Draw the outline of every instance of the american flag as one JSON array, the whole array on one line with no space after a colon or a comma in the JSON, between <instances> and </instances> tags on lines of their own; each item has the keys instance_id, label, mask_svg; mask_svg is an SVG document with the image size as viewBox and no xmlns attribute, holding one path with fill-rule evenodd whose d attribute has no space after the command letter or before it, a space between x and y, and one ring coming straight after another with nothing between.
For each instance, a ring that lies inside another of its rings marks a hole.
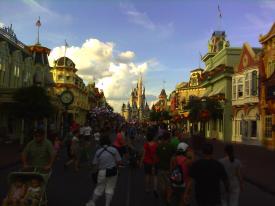
<instances>
[{"instance_id":1,"label":"american flag","mask_svg":"<svg viewBox=\"0 0 275 206\"><path fill-rule=\"evenodd\" d=\"M40 16L36 23L36 26L39 27L41 26Z\"/></svg>"}]
</instances>

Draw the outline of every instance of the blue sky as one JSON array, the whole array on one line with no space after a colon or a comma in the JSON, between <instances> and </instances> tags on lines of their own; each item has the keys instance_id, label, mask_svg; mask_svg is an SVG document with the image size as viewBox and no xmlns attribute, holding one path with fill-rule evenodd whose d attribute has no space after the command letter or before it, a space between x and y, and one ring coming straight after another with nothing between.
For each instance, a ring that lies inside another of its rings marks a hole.
<instances>
[{"instance_id":1,"label":"blue sky","mask_svg":"<svg viewBox=\"0 0 275 206\"><path fill-rule=\"evenodd\" d=\"M226 31L231 46L241 47L244 42L248 42L251 46L259 47L258 39L259 35L267 33L275 19L275 1L247 0L140 0L133 1L103 0L60 0L56 1L46 0L0 0L0 22L6 25L12 24L18 38L26 44L34 44L36 37L36 31L35 22L40 15L42 24L41 31L41 43L52 49L64 45L65 38L71 47L82 48L85 41L91 39L98 40L100 49L92 52L104 51L101 46L111 48L111 57L104 58L104 64L100 63L101 57L95 63L108 67L110 62L120 68L122 63L114 60L124 51L132 51L135 55L128 60L127 65L133 65L134 70L145 63L144 69L142 70L148 94L158 95L163 86L163 80L165 80L165 87L168 91L172 91L177 83L188 80L189 76L189 71L203 65L199 60L199 53L205 54L207 47L207 42L213 31L219 29L218 6L219 2L222 14L221 29ZM100 74L99 67L95 71L91 66L90 70L95 82L101 82L102 87L107 90L113 87L114 82L120 82L129 77L132 81L126 81L130 84L122 84L121 87L126 87L113 97L109 91L109 99L124 99L129 94L131 85L138 76L138 72L131 72L126 75L116 74L116 80L109 84L103 75L93 75L93 71ZM109 71L109 77L113 77L113 73ZM88 72L80 72L83 76ZM72 50L71 55L75 55ZM87 65L84 69L89 69Z\"/></svg>"}]
</instances>

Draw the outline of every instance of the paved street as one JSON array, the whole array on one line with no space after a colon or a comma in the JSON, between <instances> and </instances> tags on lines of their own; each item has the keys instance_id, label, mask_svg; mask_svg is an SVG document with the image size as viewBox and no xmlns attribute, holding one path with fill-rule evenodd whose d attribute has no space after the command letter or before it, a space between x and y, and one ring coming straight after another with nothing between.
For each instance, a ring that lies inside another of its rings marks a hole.
<instances>
[{"instance_id":1,"label":"paved street","mask_svg":"<svg viewBox=\"0 0 275 206\"><path fill-rule=\"evenodd\" d=\"M76 173L71 170L64 171L63 165L65 158L62 156L55 164L53 173L48 185L48 190L49 206L60 206L64 205L69 206L84 206L92 193L94 185L89 175L87 164L83 165L80 172ZM151 194L146 194L143 190L143 171L140 169L135 169L123 168L121 170L116 191L112 205L115 206L156 206L154 205L162 206L163 204ZM262 191L253 185L246 183L245 190L241 195L241 206L249 205L250 206L275 206L275 197ZM10 172L18 169L18 166L0 170L0 198L2 199L7 189L7 176ZM101 198L98 203L99 206L104 206L103 198Z\"/></svg>"}]
</instances>

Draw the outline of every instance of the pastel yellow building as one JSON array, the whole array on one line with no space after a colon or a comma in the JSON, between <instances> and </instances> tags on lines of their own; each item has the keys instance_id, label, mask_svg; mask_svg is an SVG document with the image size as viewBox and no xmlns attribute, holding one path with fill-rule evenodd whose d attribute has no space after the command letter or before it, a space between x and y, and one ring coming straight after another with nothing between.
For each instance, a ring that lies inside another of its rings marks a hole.
<instances>
[{"instance_id":1,"label":"pastel yellow building","mask_svg":"<svg viewBox=\"0 0 275 206\"><path fill-rule=\"evenodd\" d=\"M63 91L68 90L72 92L74 97L74 100L72 104L68 106L69 119L75 121L80 124L84 124L86 120L87 113L90 109L88 90L88 87L86 87L84 82L82 78L81 78L76 74L77 70L73 61L66 57L62 57L54 61L54 65L51 70L55 84L54 89L56 95L60 96Z\"/></svg>"}]
</instances>

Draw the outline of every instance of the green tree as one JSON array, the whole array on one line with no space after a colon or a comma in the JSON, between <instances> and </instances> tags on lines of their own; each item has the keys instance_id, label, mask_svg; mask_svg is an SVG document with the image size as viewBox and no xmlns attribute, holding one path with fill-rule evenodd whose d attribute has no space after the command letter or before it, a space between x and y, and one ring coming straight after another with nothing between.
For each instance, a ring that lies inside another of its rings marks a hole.
<instances>
[{"instance_id":1,"label":"green tree","mask_svg":"<svg viewBox=\"0 0 275 206\"><path fill-rule=\"evenodd\" d=\"M13 110L16 116L20 117L21 118L35 120L46 118L50 116L53 112L54 108L47 93L46 89L36 86L32 86L30 87L20 88L16 90L16 91L13 97L15 101L13 105Z\"/></svg>"},{"instance_id":2,"label":"green tree","mask_svg":"<svg viewBox=\"0 0 275 206\"><path fill-rule=\"evenodd\" d=\"M221 107L220 101L214 98L207 97L201 98L195 96L191 96L193 97L190 97L189 101L185 107L185 109L189 111L189 116L190 122L195 123L201 122L202 124L202 133L205 134L205 122L210 120L211 119L215 120L221 118L222 118L223 112L222 105Z\"/></svg>"}]
</instances>

